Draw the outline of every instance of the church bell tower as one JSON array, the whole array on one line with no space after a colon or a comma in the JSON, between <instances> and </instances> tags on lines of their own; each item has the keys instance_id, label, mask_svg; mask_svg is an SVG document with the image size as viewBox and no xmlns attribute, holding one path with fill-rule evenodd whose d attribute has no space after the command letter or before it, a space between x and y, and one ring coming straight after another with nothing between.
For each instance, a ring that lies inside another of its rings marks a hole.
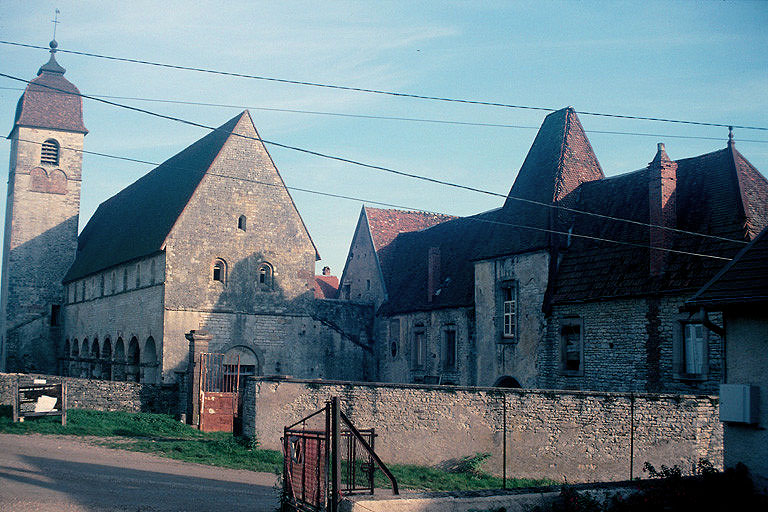
<instances>
[{"instance_id":1,"label":"church bell tower","mask_svg":"<svg viewBox=\"0 0 768 512\"><path fill-rule=\"evenodd\" d=\"M39 70L36 78L29 82L17 105L14 124L8 137L11 143L2 265L0 336L0 370L48 373L58 373L57 361L60 356L60 308L65 298L62 280L74 258L76 250L81 184L82 152L86 131L82 115L82 101L77 88L64 77L65 69L58 64L55 57L57 44L54 39L50 44L50 59Z\"/></svg>"}]
</instances>

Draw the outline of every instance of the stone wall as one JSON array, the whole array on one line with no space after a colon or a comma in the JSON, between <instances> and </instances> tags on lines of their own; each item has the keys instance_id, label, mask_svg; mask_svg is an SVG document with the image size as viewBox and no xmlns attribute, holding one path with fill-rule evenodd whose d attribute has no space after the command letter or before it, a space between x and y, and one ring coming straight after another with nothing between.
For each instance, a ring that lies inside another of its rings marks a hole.
<instances>
[{"instance_id":1,"label":"stone wall","mask_svg":"<svg viewBox=\"0 0 768 512\"><path fill-rule=\"evenodd\" d=\"M471 385L494 386L499 378L506 376L513 378L523 387L535 387L537 383L537 351L546 331L546 320L542 307L547 286L549 255L546 251L537 251L499 259L475 262L475 306L477 329L477 368L478 380ZM503 334L504 325L502 287L506 282L516 291L516 331L513 338L505 338Z\"/></svg>"},{"instance_id":2,"label":"stone wall","mask_svg":"<svg viewBox=\"0 0 768 512\"><path fill-rule=\"evenodd\" d=\"M718 418L718 398L709 396L639 394L459 387L262 379L249 380L244 401L244 432L256 436L264 448L279 449L284 427L321 408L329 397L336 395L341 399L342 409L359 428L376 428L376 451L386 463L448 465L460 458L486 452L492 454L484 469L501 475L504 438L504 413L506 409L507 474L513 477L547 478L572 482L619 480L641 475L646 460L657 467L678 465L686 472L701 458L708 459L718 467L722 466L722 427Z\"/></svg>"},{"instance_id":3,"label":"stone wall","mask_svg":"<svg viewBox=\"0 0 768 512\"><path fill-rule=\"evenodd\" d=\"M682 348L682 321L688 318L690 314L678 312L688 297L634 298L576 304L554 305L548 326L547 336L539 348L539 387L559 389L581 389L613 391L702 393L717 393L722 371L722 340L716 333L708 331L707 373L699 378L685 378L679 371ZM567 375L562 371L560 330L563 321L580 320L582 324L583 366L581 375ZM722 315L714 314L710 317L714 323L722 325Z\"/></svg>"},{"instance_id":4,"label":"stone wall","mask_svg":"<svg viewBox=\"0 0 768 512\"><path fill-rule=\"evenodd\" d=\"M176 385L159 385L74 378L66 378L68 409L86 409L106 411L149 412L167 414L175 416L179 415L179 393ZM46 379L48 383L58 383L63 378L59 376L0 373L0 405L12 405L14 398L13 393L17 383L24 385L32 384L32 378L41 378Z\"/></svg>"}]
</instances>

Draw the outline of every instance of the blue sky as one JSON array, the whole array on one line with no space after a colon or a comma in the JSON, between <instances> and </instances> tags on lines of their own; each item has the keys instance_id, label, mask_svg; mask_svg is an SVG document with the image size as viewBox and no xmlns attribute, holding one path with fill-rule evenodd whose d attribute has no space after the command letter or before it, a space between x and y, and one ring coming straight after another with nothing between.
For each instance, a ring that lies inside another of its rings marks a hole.
<instances>
[{"instance_id":1,"label":"blue sky","mask_svg":"<svg viewBox=\"0 0 768 512\"><path fill-rule=\"evenodd\" d=\"M0 39L46 46L51 37L54 8L61 9L57 38L61 48L274 77L450 97L559 108L572 104L577 110L651 116L768 127L768 2L448 2L161 2L37 1L0 0ZM506 194L535 135L536 129L487 127L337 117L251 109L254 120L263 138ZM546 112L446 103L313 88L120 63L61 53L57 59L67 70L66 77L84 93L231 104L247 107L302 109L355 114L398 116L539 127ZM502 199L433 185L272 147L268 148L287 185L464 216L500 206ZM609 130L659 134L651 137L587 133L607 176L644 167L653 157L657 142L664 142L671 158L683 158L724 148L728 129L581 116L585 130ZM204 130L84 100L87 150L161 162L204 135ZM340 275L361 203L295 192L291 192L324 261ZM149 166L85 155L80 226L84 226L98 204L150 170ZM243 109L190 106L124 100L130 104L217 127ZM0 45L0 71L30 80L48 56L45 51ZM746 140L768 140L768 132L736 129L737 148L765 175L768 170L768 144ZM16 102L21 93L19 84L0 77L0 125L10 132ZM0 142L0 161L9 161L9 142ZM680 139L670 136L716 137L721 140Z\"/></svg>"}]
</instances>

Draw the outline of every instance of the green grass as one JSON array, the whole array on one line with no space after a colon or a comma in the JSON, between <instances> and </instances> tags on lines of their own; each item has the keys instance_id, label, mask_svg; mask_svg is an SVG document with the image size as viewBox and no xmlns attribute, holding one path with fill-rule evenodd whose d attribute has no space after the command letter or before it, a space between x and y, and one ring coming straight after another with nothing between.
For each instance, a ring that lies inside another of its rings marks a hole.
<instances>
[{"instance_id":1,"label":"green grass","mask_svg":"<svg viewBox=\"0 0 768 512\"><path fill-rule=\"evenodd\" d=\"M283 459L279 451L258 449L258 443L224 433L204 433L167 415L144 413L108 412L84 410L68 410L68 426L62 427L58 417L27 418L24 423L12 423L10 407L0 406L0 433L29 434L52 434L99 437L98 445L148 453L179 460L223 467L281 474ZM502 479L483 472L481 467L488 454L479 454L464 459L455 467L448 470L422 466L393 464L388 466L402 488L447 491L502 488ZM507 488L552 485L556 483L549 480L507 479ZM389 487L389 481L378 469L375 474L375 487Z\"/></svg>"}]
</instances>

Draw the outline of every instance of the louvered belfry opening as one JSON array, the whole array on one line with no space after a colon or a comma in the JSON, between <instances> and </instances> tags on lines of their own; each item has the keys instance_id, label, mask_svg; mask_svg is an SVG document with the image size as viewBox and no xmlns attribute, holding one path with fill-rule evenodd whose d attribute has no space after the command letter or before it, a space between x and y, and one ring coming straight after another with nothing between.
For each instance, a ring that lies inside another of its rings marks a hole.
<instances>
[{"instance_id":1,"label":"louvered belfry opening","mask_svg":"<svg viewBox=\"0 0 768 512\"><path fill-rule=\"evenodd\" d=\"M42 164L53 165L59 165L59 146L58 142L52 139L49 139L42 143L41 162Z\"/></svg>"}]
</instances>

